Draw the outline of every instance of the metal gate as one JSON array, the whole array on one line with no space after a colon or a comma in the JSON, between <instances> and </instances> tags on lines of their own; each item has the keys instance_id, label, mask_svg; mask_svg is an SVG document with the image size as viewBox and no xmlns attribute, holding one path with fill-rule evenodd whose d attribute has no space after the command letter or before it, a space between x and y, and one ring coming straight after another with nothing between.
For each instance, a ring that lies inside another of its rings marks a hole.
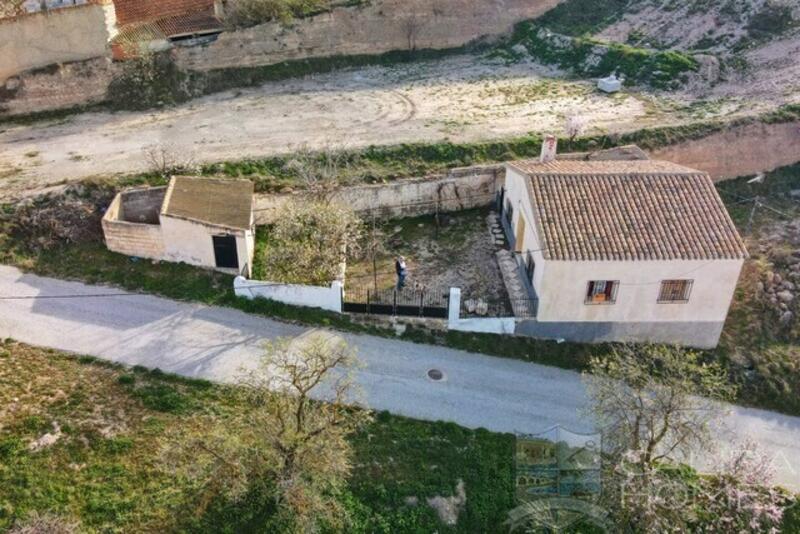
<instances>
[{"instance_id":1,"label":"metal gate","mask_svg":"<svg viewBox=\"0 0 800 534\"><path fill-rule=\"evenodd\" d=\"M448 318L449 289L431 288L406 288L399 290L393 288L387 289L376 289L368 287L345 288L343 295L343 312L394 315L440 318Z\"/></svg>"}]
</instances>

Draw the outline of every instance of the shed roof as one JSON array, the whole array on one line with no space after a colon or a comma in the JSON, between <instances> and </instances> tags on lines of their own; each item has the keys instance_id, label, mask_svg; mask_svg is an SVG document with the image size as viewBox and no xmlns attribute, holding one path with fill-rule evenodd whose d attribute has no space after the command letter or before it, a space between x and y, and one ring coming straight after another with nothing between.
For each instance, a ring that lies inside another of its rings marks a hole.
<instances>
[{"instance_id":1,"label":"shed roof","mask_svg":"<svg viewBox=\"0 0 800 534\"><path fill-rule=\"evenodd\" d=\"M176 176L171 179L161 211L162 215L175 217L227 228L246 230L251 227L254 184L248 180L219 179Z\"/></svg>"},{"instance_id":2,"label":"shed roof","mask_svg":"<svg viewBox=\"0 0 800 534\"><path fill-rule=\"evenodd\" d=\"M545 258L557 260L669 260L734 259L747 257L747 251L708 174L669 162L652 160L612 161L579 161L559 160L543 163L536 160L510 162L510 167L528 176L527 185Z\"/></svg>"}]
</instances>

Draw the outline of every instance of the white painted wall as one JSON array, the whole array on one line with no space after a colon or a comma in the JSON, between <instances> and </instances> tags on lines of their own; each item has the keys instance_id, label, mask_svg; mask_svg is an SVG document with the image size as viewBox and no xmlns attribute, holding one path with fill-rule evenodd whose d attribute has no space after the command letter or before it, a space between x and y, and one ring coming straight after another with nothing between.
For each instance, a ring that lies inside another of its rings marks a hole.
<instances>
[{"instance_id":1,"label":"white painted wall","mask_svg":"<svg viewBox=\"0 0 800 534\"><path fill-rule=\"evenodd\" d=\"M743 262L738 260L647 261L547 261L543 276L537 321L652 322L724 322L735 290ZM694 280L688 303L659 303L658 298L662 280L681 279ZM615 304L585 304L587 285L590 280L619 280Z\"/></svg>"},{"instance_id":2,"label":"white painted wall","mask_svg":"<svg viewBox=\"0 0 800 534\"><path fill-rule=\"evenodd\" d=\"M342 283L337 281L333 282L330 287L325 287L285 284L253 280L248 280L238 275L234 280L234 289L237 296L249 299L262 298L293 305L319 308L339 313L342 311Z\"/></svg>"},{"instance_id":3,"label":"white painted wall","mask_svg":"<svg viewBox=\"0 0 800 534\"><path fill-rule=\"evenodd\" d=\"M161 214L160 221L164 245L164 259L168 261L183 262L193 265L216 268L216 261L214 252L212 236L217 235L235 235L240 269L247 265L251 268L254 252L254 238L251 231L232 230L168 216ZM218 269L227 272L233 272L233 269Z\"/></svg>"},{"instance_id":4,"label":"white painted wall","mask_svg":"<svg viewBox=\"0 0 800 534\"><path fill-rule=\"evenodd\" d=\"M537 321L594 322L677 322L696 321L723 322L726 317L744 260L658 261L553 261L545 260L534 219L532 204L525 184L527 177L508 167L505 184L507 198L512 201L514 208L513 228L516 232L518 217L526 217L526 229L523 250L532 250L536 265L533 284L539 299ZM615 304L584 304L587 286L591 280L619 280L620 284ZM671 279L686 279L694 281L688 303L657 303L661 281Z\"/></svg>"},{"instance_id":5,"label":"white painted wall","mask_svg":"<svg viewBox=\"0 0 800 534\"><path fill-rule=\"evenodd\" d=\"M513 317L465 318L460 318L460 314L461 292L460 288L450 288L449 300L448 329L451 330L483 333L506 334L510 335L514 334L517 320Z\"/></svg>"},{"instance_id":6,"label":"white painted wall","mask_svg":"<svg viewBox=\"0 0 800 534\"><path fill-rule=\"evenodd\" d=\"M524 260L526 255L524 251L531 251L536 264L534 273L533 286L537 295L541 295L544 273L546 268L538 229L535 225L536 218L534 216L531 202L525 182L527 178L512 168L506 167L505 187L506 191L506 198L511 200L514 211L512 225L512 230L516 233L519 217L524 217L526 228L522 246Z\"/></svg>"}]
</instances>

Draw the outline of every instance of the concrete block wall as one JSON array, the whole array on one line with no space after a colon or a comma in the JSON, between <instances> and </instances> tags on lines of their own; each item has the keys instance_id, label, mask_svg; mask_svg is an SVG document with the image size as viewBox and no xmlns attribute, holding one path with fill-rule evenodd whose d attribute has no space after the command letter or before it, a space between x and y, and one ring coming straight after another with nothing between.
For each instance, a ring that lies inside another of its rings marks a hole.
<instances>
[{"instance_id":1,"label":"concrete block wall","mask_svg":"<svg viewBox=\"0 0 800 534\"><path fill-rule=\"evenodd\" d=\"M559 4L562 0L375 0L362 7L341 7L317 16L295 21L288 27L279 23L269 23L238 31L224 33L214 42L206 46L176 49L177 61L181 67L196 70L209 70L235 66L256 66L273 64L288 60L341 55L380 54L388 51L431 48L440 49L459 47L482 37L496 37L510 31L515 24L523 20L537 17Z\"/></svg>"},{"instance_id":2,"label":"concrete block wall","mask_svg":"<svg viewBox=\"0 0 800 534\"><path fill-rule=\"evenodd\" d=\"M494 200L494 196L504 177L504 167L500 165L494 166L479 166L453 169L445 175L435 175L427 177L398 180L391 183L350 187L338 191L334 196L334 201L347 205L367 217L374 215L382 219L416 216L440 212L455 211L488 205ZM270 224L275 209L288 200L292 199L303 198L303 192L289 195L272 195L260 194L255 196L255 212L257 224Z\"/></svg>"},{"instance_id":3,"label":"concrete block wall","mask_svg":"<svg viewBox=\"0 0 800 534\"><path fill-rule=\"evenodd\" d=\"M234 289L237 296L249 299L263 298L292 305L318 308L339 313L342 313L342 282L333 281L330 287L324 287L290 284L286 284L254 280L248 280L243 277L239 276L234 279Z\"/></svg>"},{"instance_id":4,"label":"concrete block wall","mask_svg":"<svg viewBox=\"0 0 800 534\"><path fill-rule=\"evenodd\" d=\"M164 256L164 245L160 225L149 225L133 223L122 221L110 221L104 219L102 223L107 248L112 251L126 255L159 260Z\"/></svg>"}]
</instances>

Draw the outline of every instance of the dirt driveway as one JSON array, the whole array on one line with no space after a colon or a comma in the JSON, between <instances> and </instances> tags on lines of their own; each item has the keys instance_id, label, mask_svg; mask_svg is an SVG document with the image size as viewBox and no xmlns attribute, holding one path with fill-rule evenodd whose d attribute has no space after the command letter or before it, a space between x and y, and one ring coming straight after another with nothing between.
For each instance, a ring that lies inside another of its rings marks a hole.
<instances>
[{"instance_id":1,"label":"dirt driveway","mask_svg":"<svg viewBox=\"0 0 800 534\"><path fill-rule=\"evenodd\" d=\"M0 199L9 199L50 186L95 175L125 174L148 169L145 147L164 144L183 157L198 162L242 159L283 153L305 143L312 148L333 144L354 147L376 144L447 140L462 142L500 138L528 133L561 133L566 116L579 112L589 125L589 132L621 132L648 126L673 124L744 112L762 101L698 101L691 95L656 95L631 91L611 96L598 93L590 81L569 81L555 71L527 61L511 65L471 55L385 67L360 68L266 84L261 87L221 93L161 111L129 113L87 113L62 120L26 126L0 125Z\"/></svg>"},{"instance_id":2,"label":"dirt driveway","mask_svg":"<svg viewBox=\"0 0 800 534\"><path fill-rule=\"evenodd\" d=\"M437 140L469 141L538 132L560 132L565 116L579 109L595 129L626 130L656 120L649 115L647 100L638 95L604 96L596 92L590 82L574 82L553 78L554 72L529 62L510 66L473 56L461 56L444 60L406 64L398 66L355 69L268 84L261 87L217 94L162 111L131 113L87 113L63 121L24 126L0 126L0 182L5 198L28 190L88 176L139 171L146 167L144 147L164 142L199 162L215 161L281 153L304 143L312 147L333 143L351 146Z\"/></svg>"}]
</instances>

